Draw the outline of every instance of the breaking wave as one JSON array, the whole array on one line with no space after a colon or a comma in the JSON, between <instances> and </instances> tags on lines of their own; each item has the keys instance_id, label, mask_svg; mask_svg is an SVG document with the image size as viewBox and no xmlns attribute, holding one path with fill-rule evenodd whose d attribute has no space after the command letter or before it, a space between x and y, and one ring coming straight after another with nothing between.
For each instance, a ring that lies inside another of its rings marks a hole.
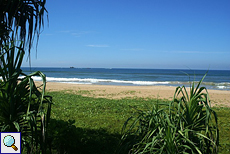
<instances>
[{"instance_id":1,"label":"breaking wave","mask_svg":"<svg viewBox=\"0 0 230 154\"><path fill-rule=\"evenodd\" d=\"M137 81L123 80L105 79L86 78L62 78L48 77L46 78L47 82L59 82L63 83L80 84L88 84L107 85L118 85L137 86L153 86L158 85L175 86L181 86L183 85L188 86L191 84L188 82L170 81ZM202 85L209 89L228 90L230 90L230 83L226 82L221 83L207 82L203 82ZM32 78L36 81L41 81L41 78L39 77L34 77Z\"/></svg>"},{"instance_id":2,"label":"breaking wave","mask_svg":"<svg viewBox=\"0 0 230 154\"><path fill-rule=\"evenodd\" d=\"M79 78L60 78L48 77L45 79L49 82L62 82L67 83L84 84L108 84L115 85L113 84L128 85L165 85L170 83L171 82L163 81L165 82L151 81L128 81L122 80L106 79L101 79L87 78L83 79ZM39 77L34 77L32 78L36 81L41 81L41 78Z\"/></svg>"}]
</instances>

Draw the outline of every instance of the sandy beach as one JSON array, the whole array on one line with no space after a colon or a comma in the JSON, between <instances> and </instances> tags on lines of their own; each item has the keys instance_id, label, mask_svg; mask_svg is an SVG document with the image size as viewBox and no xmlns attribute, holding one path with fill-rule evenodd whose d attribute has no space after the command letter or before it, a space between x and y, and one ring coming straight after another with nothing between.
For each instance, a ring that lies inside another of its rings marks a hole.
<instances>
[{"instance_id":1,"label":"sandy beach","mask_svg":"<svg viewBox=\"0 0 230 154\"><path fill-rule=\"evenodd\" d=\"M171 100L173 97L176 87L164 86L122 86L100 85L88 85L84 84L84 85L77 84L63 83L51 82L47 82L47 85L46 90L49 91L64 91L72 93L89 97L114 99L129 98L153 98L166 99ZM209 90L208 88L208 92L210 96L211 101L211 105L214 106L216 105L221 106L230 107L230 91L218 90ZM37 82L37 85L41 84L41 82Z\"/></svg>"}]
</instances>

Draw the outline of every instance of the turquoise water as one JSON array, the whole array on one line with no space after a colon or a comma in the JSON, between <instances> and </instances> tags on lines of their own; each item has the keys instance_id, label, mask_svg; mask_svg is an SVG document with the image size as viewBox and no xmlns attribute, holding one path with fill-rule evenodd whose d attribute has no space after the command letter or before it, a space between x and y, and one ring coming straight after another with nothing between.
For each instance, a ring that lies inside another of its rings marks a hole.
<instances>
[{"instance_id":1,"label":"turquoise water","mask_svg":"<svg viewBox=\"0 0 230 154\"><path fill-rule=\"evenodd\" d=\"M169 69L119 69L113 68L109 69L101 68L22 68L24 72L28 74L28 73L33 72L39 70L43 72L47 77L47 82L60 82L76 84L88 84L107 85L144 86L164 85L169 86L180 86L182 85L189 86L190 82L188 81L197 81L201 80L204 75L208 70L191 70ZM210 89L226 90L230 90L230 70L209 70L204 80L203 85ZM34 80L42 80L38 77L34 77Z\"/></svg>"}]
</instances>

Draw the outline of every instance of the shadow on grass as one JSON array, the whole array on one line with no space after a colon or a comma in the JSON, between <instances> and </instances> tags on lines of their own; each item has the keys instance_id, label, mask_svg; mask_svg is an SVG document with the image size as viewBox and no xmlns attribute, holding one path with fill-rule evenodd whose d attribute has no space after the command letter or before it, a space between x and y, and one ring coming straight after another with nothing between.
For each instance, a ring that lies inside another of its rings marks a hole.
<instances>
[{"instance_id":1,"label":"shadow on grass","mask_svg":"<svg viewBox=\"0 0 230 154\"><path fill-rule=\"evenodd\" d=\"M78 128L74 125L75 121L70 121L72 120L67 121L52 119L51 119L48 132L49 132L48 137L48 146L51 153L63 154L66 153L71 154L75 153L82 154L114 154L118 146L121 136L120 134L113 134L109 133L105 130L101 129L102 130L94 130L88 129Z\"/></svg>"}]
</instances>

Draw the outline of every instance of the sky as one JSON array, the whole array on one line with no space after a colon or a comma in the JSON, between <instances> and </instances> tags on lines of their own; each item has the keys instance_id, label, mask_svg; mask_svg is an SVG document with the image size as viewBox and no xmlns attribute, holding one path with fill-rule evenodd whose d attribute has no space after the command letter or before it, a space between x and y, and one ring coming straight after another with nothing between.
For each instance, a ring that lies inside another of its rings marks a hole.
<instances>
[{"instance_id":1,"label":"sky","mask_svg":"<svg viewBox=\"0 0 230 154\"><path fill-rule=\"evenodd\" d=\"M230 0L130 0L48 0L46 6L48 13L49 19L45 21L44 28L41 33L36 53L36 45L34 44L31 55L31 67L72 67L81 68L141 68L164 69L221 69L230 70ZM29 66L29 62L25 60L23 64L24 67Z\"/></svg>"}]
</instances>

